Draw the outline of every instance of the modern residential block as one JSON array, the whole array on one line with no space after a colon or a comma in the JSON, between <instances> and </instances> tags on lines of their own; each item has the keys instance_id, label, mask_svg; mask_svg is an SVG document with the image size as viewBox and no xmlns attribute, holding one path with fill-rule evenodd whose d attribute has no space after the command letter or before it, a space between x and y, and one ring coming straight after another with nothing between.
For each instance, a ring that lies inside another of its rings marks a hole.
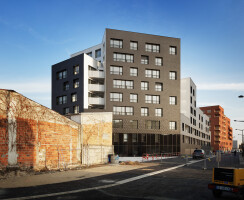
<instances>
[{"instance_id":1,"label":"modern residential block","mask_svg":"<svg viewBox=\"0 0 244 200\"><path fill-rule=\"evenodd\" d=\"M211 136L212 140L211 141L211 145L215 151L220 150L225 151L229 151L232 149L233 143L233 131L231 126L230 125L230 119L224 115L224 110L219 104L215 106L201 107L200 109L207 115L208 115L210 119L210 123L211 129L210 127L211 132Z\"/></svg>"}]
</instances>

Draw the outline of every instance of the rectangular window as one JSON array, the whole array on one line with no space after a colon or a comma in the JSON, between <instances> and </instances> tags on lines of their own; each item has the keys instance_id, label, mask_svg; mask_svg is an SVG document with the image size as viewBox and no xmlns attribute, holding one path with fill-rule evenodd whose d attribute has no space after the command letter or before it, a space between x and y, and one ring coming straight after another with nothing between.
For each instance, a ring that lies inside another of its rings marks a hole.
<instances>
[{"instance_id":1,"label":"rectangular window","mask_svg":"<svg viewBox=\"0 0 244 200\"><path fill-rule=\"evenodd\" d=\"M89 55L88 56L92 57L92 52L89 52L85 54Z\"/></svg>"},{"instance_id":2,"label":"rectangular window","mask_svg":"<svg viewBox=\"0 0 244 200\"><path fill-rule=\"evenodd\" d=\"M71 100L72 102L76 102L77 100L77 93L73 93L72 95L71 93Z\"/></svg>"},{"instance_id":3,"label":"rectangular window","mask_svg":"<svg viewBox=\"0 0 244 200\"><path fill-rule=\"evenodd\" d=\"M123 128L123 120L113 120L113 128Z\"/></svg>"},{"instance_id":4,"label":"rectangular window","mask_svg":"<svg viewBox=\"0 0 244 200\"><path fill-rule=\"evenodd\" d=\"M171 121L170 123L169 121L169 129L172 130L177 130L176 123L175 121Z\"/></svg>"},{"instance_id":5,"label":"rectangular window","mask_svg":"<svg viewBox=\"0 0 244 200\"><path fill-rule=\"evenodd\" d=\"M145 124L145 128L148 129L160 129L160 121L152 120L146 120Z\"/></svg>"},{"instance_id":6,"label":"rectangular window","mask_svg":"<svg viewBox=\"0 0 244 200\"><path fill-rule=\"evenodd\" d=\"M145 103L159 104L160 102L160 96L158 95L145 95Z\"/></svg>"},{"instance_id":7,"label":"rectangular window","mask_svg":"<svg viewBox=\"0 0 244 200\"><path fill-rule=\"evenodd\" d=\"M134 114L133 107L119 106L114 106L113 109L113 114L118 115L132 115Z\"/></svg>"},{"instance_id":8,"label":"rectangular window","mask_svg":"<svg viewBox=\"0 0 244 200\"><path fill-rule=\"evenodd\" d=\"M156 57L155 60L155 65L160 66L164 65L163 64L163 59L158 57Z\"/></svg>"},{"instance_id":9,"label":"rectangular window","mask_svg":"<svg viewBox=\"0 0 244 200\"><path fill-rule=\"evenodd\" d=\"M176 105L177 103L177 98L174 96L170 96L169 99L169 104L172 105Z\"/></svg>"},{"instance_id":10,"label":"rectangular window","mask_svg":"<svg viewBox=\"0 0 244 200\"><path fill-rule=\"evenodd\" d=\"M57 105L66 104L67 102L67 96L65 95L66 96L61 96L57 97L56 102L57 100Z\"/></svg>"},{"instance_id":11,"label":"rectangular window","mask_svg":"<svg viewBox=\"0 0 244 200\"><path fill-rule=\"evenodd\" d=\"M138 50L138 42L132 41L130 43L130 49L133 50Z\"/></svg>"},{"instance_id":12,"label":"rectangular window","mask_svg":"<svg viewBox=\"0 0 244 200\"><path fill-rule=\"evenodd\" d=\"M96 51L95 49L95 58L97 58L101 57L101 49L97 49Z\"/></svg>"},{"instance_id":13,"label":"rectangular window","mask_svg":"<svg viewBox=\"0 0 244 200\"><path fill-rule=\"evenodd\" d=\"M123 101L123 94L121 93L110 93L110 101L121 102Z\"/></svg>"},{"instance_id":14,"label":"rectangular window","mask_svg":"<svg viewBox=\"0 0 244 200\"><path fill-rule=\"evenodd\" d=\"M116 61L126 62L133 63L134 61L134 55L130 54L115 53L113 53L113 60Z\"/></svg>"},{"instance_id":15,"label":"rectangular window","mask_svg":"<svg viewBox=\"0 0 244 200\"><path fill-rule=\"evenodd\" d=\"M57 72L57 80L63 79L67 77L67 70L62 70L64 71Z\"/></svg>"},{"instance_id":16,"label":"rectangular window","mask_svg":"<svg viewBox=\"0 0 244 200\"><path fill-rule=\"evenodd\" d=\"M160 72L161 71L157 70L146 69L145 72L145 77L152 78L160 78Z\"/></svg>"},{"instance_id":17,"label":"rectangular window","mask_svg":"<svg viewBox=\"0 0 244 200\"><path fill-rule=\"evenodd\" d=\"M163 112L162 108L156 108L155 111L155 116L160 117L164 116L163 115Z\"/></svg>"},{"instance_id":18,"label":"rectangular window","mask_svg":"<svg viewBox=\"0 0 244 200\"><path fill-rule=\"evenodd\" d=\"M123 142L128 142L128 134L123 134Z\"/></svg>"},{"instance_id":19,"label":"rectangular window","mask_svg":"<svg viewBox=\"0 0 244 200\"><path fill-rule=\"evenodd\" d=\"M149 109L145 107L143 108L141 108L141 116L149 116Z\"/></svg>"},{"instance_id":20,"label":"rectangular window","mask_svg":"<svg viewBox=\"0 0 244 200\"><path fill-rule=\"evenodd\" d=\"M135 68L131 67L130 70L130 76L138 76L138 68Z\"/></svg>"},{"instance_id":21,"label":"rectangular window","mask_svg":"<svg viewBox=\"0 0 244 200\"><path fill-rule=\"evenodd\" d=\"M121 88L126 89L124 88L129 89L133 89L134 87L134 82L129 80L113 80L113 88Z\"/></svg>"},{"instance_id":22,"label":"rectangular window","mask_svg":"<svg viewBox=\"0 0 244 200\"><path fill-rule=\"evenodd\" d=\"M160 45L158 44L152 44L146 43L145 47L145 51L150 52L154 52L159 53L160 51Z\"/></svg>"},{"instance_id":23,"label":"rectangular window","mask_svg":"<svg viewBox=\"0 0 244 200\"><path fill-rule=\"evenodd\" d=\"M110 47L115 48L122 48L123 46L123 41L118 39L110 39Z\"/></svg>"},{"instance_id":24,"label":"rectangular window","mask_svg":"<svg viewBox=\"0 0 244 200\"><path fill-rule=\"evenodd\" d=\"M74 66L73 69L73 73L74 75L79 74L79 66L77 65L78 66Z\"/></svg>"},{"instance_id":25,"label":"rectangular window","mask_svg":"<svg viewBox=\"0 0 244 200\"><path fill-rule=\"evenodd\" d=\"M141 90L149 90L149 83L147 82L143 82L145 81L141 82Z\"/></svg>"},{"instance_id":26,"label":"rectangular window","mask_svg":"<svg viewBox=\"0 0 244 200\"><path fill-rule=\"evenodd\" d=\"M69 82L64 82L63 85L63 90L65 91L69 90Z\"/></svg>"},{"instance_id":27,"label":"rectangular window","mask_svg":"<svg viewBox=\"0 0 244 200\"><path fill-rule=\"evenodd\" d=\"M118 75L122 75L123 73L123 67L119 66L110 66L110 74Z\"/></svg>"},{"instance_id":28,"label":"rectangular window","mask_svg":"<svg viewBox=\"0 0 244 200\"><path fill-rule=\"evenodd\" d=\"M73 107L73 110L74 114L78 114L79 112L79 106L77 105Z\"/></svg>"},{"instance_id":29,"label":"rectangular window","mask_svg":"<svg viewBox=\"0 0 244 200\"><path fill-rule=\"evenodd\" d=\"M169 79L172 80L176 80L177 78L176 72L174 71L170 71L169 74Z\"/></svg>"},{"instance_id":30,"label":"rectangular window","mask_svg":"<svg viewBox=\"0 0 244 200\"><path fill-rule=\"evenodd\" d=\"M141 56L141 64L149 64L149 57L147 56Z\"/></svg>"},{"instance_id":31,"label":"rectangular window","mask_svg":"<svg viewBox=\"0 0 244 200\"><path fill-rule=\"evenodd\" d=\"M69 108L67 107L63 109L63 114L65 115L69 113Z\"/></svg>"},{"instance_id":32,"label":"rectangular window","mask_svg":"<svg viewBox=\"0 0 244 200\"><path fill-rule=\"evenodd\" d=\"M170 46L169 49L169 54L174 55L176 55L177 51L176 50L176 46Z\"/></svg>"},{"instance_id":33,"label":"rectangular window","mask_svg":"<svg viewBox=\"0 0 244 200\"><path fill-rule=\"evenodd\" d=\"M130 102L138 103L136 102L138 102L138 95L136 94L130 94Z\"/></svg>"},{"instance_id":34,"label":"rectangular window","mask_svg":"<svg viewBox=\"0 0 244 200\"><path fill-rule=\"evenodd\" d=\"M163 91L163 83L155 83L155 91Z\"/></svg>"},{"instance_id":35,"label":"rectangular window","mask_svg":"<svg viewBox=\"0 0 244 200\"><path fill-rule=\"evenodd\" d=\"M79 86L79 79L75 79L73 82L73 88L78 88Z\"/></svg>"},{"instance_id":36,"label":"rectangular window","mask_svg":"<svg viewBox=\"0 0 244 200\"><path fill-rule=\"evenodd\" d=\"M182 125L182 131L184 131L185 126L183 122Z\"/></svg>"},{"instance_id":37,"label":"rectangular window","mask_svg":"<svg viewBox=\"0 0 244 200\"><path fill-rule=\"evenodd\" d=\"M138 120L130 120L129 123L129 127L133 129L138 129Z\"/></svg>"}]
</instances>

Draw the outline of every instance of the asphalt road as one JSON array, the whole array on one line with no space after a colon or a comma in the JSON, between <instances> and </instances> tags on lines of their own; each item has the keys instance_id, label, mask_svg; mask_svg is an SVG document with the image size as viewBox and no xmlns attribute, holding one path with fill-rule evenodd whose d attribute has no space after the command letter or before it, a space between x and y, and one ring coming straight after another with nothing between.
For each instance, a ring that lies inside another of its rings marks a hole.
<instances>
[{"instance_id":1,"label":"asphalt road","mask_svg":"<svg viewBox=\"0 0 244 200\"><path fill-rule=\"evenodd\" d=\"M29 187L19 188L0 189L0 199L7 199L11 198L20 199L58 199L56 200L71 199L150 199L154 200L161 199L171 200L176 199L192 199L196 200L207 199L214 199L212 192L207 186L211 181L212 175L212 168L217 166L216 157L206 161L207 170L203 170L204 164L204 160L195 160L189 159L188 165L184 165L186 164L185 158L179 157L178 158L163 160L163 162L155 161L157 164L152 166L128 171L78 180L60 183ZM222 155L222 159L220 163L220 167L244 167L239 164L238 156L231 155ZM227 200L238 199L238 197L230 193L223 193L221 199Z\"/></svg>"}]
</instances>

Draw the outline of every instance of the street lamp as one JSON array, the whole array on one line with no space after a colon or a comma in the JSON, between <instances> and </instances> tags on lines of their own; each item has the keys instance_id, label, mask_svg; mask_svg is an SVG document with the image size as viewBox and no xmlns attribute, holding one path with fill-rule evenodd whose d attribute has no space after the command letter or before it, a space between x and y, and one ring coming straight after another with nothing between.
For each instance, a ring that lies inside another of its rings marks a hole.
<instances>
[{"instance_id":1,"label":"street lamp","mask_svg":"<svg viewBox=\"0 0 244 200\"><path fill-rule=\"evenodd\" d=\"M243 133L244 129L236 129L234 130L238 130L242 132L242 134L238 134L238 135L242 135L242 145L243 143Z\"/></svg>"},{"instance_id":2,"label":"street lamp","mask_svg":"<svg viewBox=\"0 0 244 200\"><path fill-rule=\"evenodd\" d=\"M234 120L234 122L244 122L243 120Z\"/></svg>"}]
</instances>

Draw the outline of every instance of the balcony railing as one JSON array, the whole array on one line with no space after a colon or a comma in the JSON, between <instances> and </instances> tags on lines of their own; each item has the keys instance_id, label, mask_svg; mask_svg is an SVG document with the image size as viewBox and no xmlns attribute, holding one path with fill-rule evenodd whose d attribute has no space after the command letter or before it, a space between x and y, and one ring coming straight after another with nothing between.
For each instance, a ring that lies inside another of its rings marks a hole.
<instances>
[{"instance_id":1,"label":"balcony railing","mask_svg":"<svg viewBox=\"0 0 244 200\"><path fill-rule=\"evenodd\" d=\"M104 105L104 98L98 97L89 97L88 103L91 104L100 105Z\"/></svg>"},{"instance_id":2,"label":"balcony railing","mask_svg":"<svg viewBox=\"0 0 244 200\"><path fill-rule=\"evenodd\" d=\"M105 76L104 77L104 72L102 71L93 71L89 70L88 75L89 73L89 77L94 78L104 78Z\"/></svg>"},{"instance_id":3,"label":"balcony railing","mask_svg":"<svg viewBox=\"0 0 244 200\"><path fill-rule=\"evenodd\" d=\"M99 91L104 92L105 91L104 86L105 85L95 84L88 84L88 87L89 91Z\"/></svg>"}]
</instances>

